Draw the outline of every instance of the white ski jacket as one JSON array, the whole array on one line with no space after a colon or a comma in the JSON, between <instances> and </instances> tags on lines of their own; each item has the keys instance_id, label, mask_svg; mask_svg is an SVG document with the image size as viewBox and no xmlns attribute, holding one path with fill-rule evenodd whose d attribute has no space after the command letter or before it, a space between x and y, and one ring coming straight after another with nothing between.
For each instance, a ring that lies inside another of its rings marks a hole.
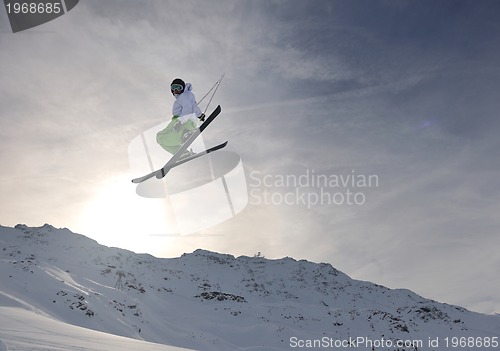
<instances>
[{"instance_id":1,"label":"white ski jacket","mask_svg":"<svg viewBox=\"0 0 500 351\"><path fill-rule=\"evenodd\" d=\"M176 96L176 99L173 105L172 112L172 116L179 116L178 120L180 120L182 124L186 123L188 120L192 120L193 122L197 122L197 119L202 113L200 109L197 105L195 95L191 92L192 88L192 84L186 82L184 92Z\"/></svg>"}]
</instances>

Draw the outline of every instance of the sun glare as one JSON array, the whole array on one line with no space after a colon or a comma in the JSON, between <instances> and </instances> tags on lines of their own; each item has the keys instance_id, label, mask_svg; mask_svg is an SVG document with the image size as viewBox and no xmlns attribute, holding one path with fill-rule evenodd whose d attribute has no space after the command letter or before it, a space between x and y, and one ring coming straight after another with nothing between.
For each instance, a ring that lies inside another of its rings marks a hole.
<instances>
[{"instance_id":1,"label":"sun glare","mask_svg":"<svg viewBox=\"0 0 500 351\"><path fill-rule=\"evenodd\" d=\"M96 240L101 244L123 248L137 252L159 252L158 241L162 236L157 234L175 235L168 222L168 217L166 213L165 201L161 199L149 199L138 196L135 192L135 185L131 184L129 176L112 179L96 191L96 196L87 202L81 214L78 228L79 232Z\"/></svg>"}]
</instances>

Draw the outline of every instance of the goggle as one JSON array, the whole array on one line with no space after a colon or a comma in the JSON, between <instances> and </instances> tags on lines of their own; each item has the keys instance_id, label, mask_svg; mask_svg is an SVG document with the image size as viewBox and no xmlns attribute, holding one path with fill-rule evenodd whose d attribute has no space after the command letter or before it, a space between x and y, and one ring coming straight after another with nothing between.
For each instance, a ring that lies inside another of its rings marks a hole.
<instances>
[{"instance_id":1,"label":"goggle","mask_svg":"<svg viewBox=\"0 0 500 351\"><path fill-rule=\"evenodd\" d=\"M171 91L183 91L183 86L180 84L172 84L171 87Z\"/></svg>"}]
</instances>

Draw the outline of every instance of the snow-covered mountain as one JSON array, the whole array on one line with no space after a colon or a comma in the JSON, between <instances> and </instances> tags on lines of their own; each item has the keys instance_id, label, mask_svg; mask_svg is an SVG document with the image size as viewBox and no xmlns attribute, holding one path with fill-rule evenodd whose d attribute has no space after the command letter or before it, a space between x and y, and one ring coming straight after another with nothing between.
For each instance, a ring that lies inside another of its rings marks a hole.
<instances>
[{"instance_id":1,"label":"snow-covered mountain","mask_svg":"<svg viewBox=\"0 0 500 351\"><path fill-rule=\"evenodd\" d=\"M0 350L32 350L37 338L28 332L40 324L46 329L55 322L54 333L69 328L63 335L79 335L74 328L90 333L103 332L101 345L123 344L130 342L130 349L153 350L175 350L171 347L144 343L139 345L118 336L178 347L207 351L316 349L401 350L442 350L448 348L458 350L500 349L500 316L478 314L460 307L429 300L403 289L392 290L372 283L354 280L326 263L319 264L287 258L272 261L261 257L237 257L200 250L174 259L162 259L100 245L95 241L65 229L56 229L49 225L37 228L18 225L14 228L0 227ZM98 350L81 346L95 336L74 336L80 350ZM47 344L39 350L60 350L62 346Z\"/></svg>"}]
</instances>

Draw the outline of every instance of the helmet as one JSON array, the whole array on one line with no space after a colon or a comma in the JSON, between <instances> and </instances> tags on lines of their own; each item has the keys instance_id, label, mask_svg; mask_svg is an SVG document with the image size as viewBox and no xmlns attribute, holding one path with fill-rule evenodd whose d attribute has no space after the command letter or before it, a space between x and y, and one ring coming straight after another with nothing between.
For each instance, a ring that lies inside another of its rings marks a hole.
<instances>
[{"instance_id":1,"label":"helmet","mask_svg":"<svg viewBox=\"0 0 500 351\"><path fill-rule=\"evenodd\" d=\"M172 94L176 95L177 94L181 94L184 90L185 86L185 82L181 79L179 78L177 78L173 80L170 87L171 89Z\"/></svg>"}]
</instances>

